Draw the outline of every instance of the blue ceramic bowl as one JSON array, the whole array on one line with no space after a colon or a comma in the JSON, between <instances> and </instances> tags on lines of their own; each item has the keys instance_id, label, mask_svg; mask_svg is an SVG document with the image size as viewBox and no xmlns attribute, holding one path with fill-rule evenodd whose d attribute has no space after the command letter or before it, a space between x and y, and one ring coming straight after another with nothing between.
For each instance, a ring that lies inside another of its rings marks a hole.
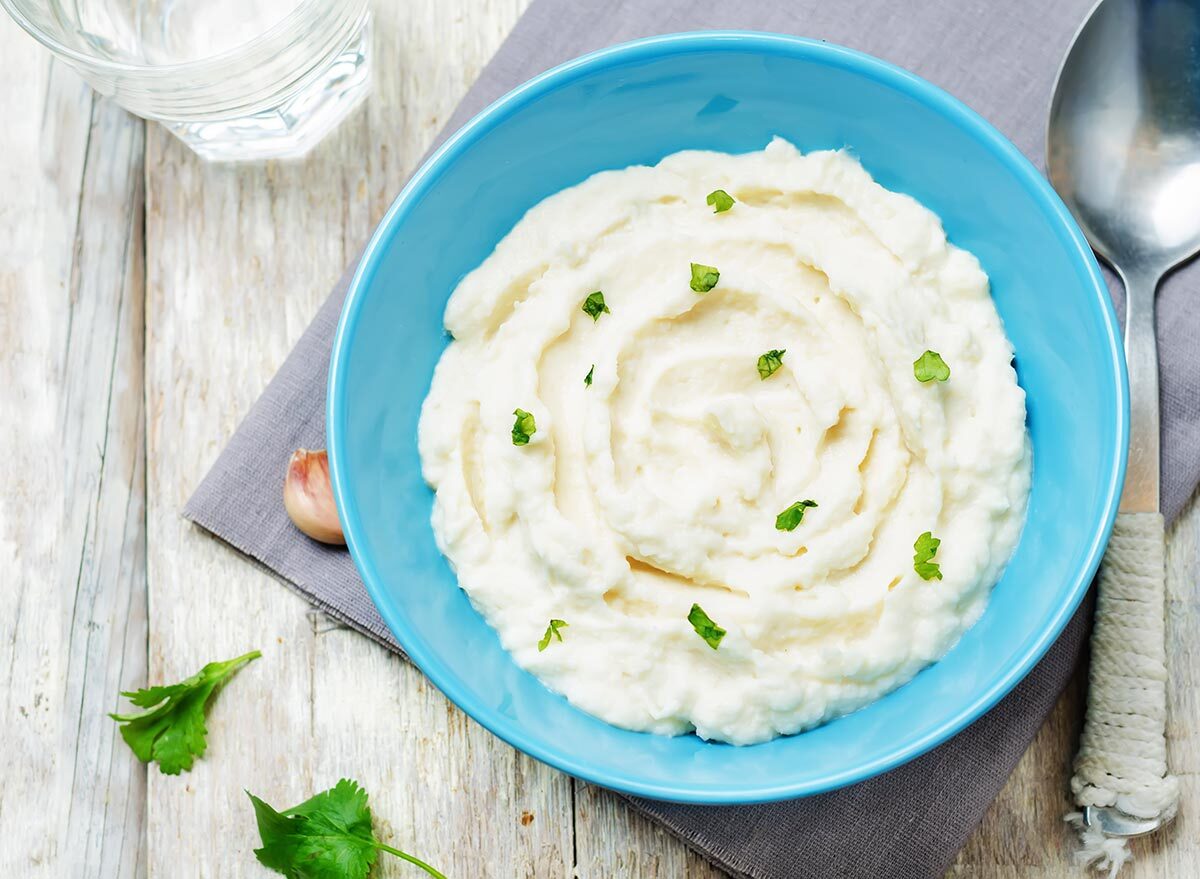
<instances>
[{"instance_id":1,"label":"blue ceramic bowl","mask_svg":"<svg viewBox=\"0 0 1200 879\"><path fill-rule=\"evenodd\" d=\"M347 297L335 343L329 382L328 440L335 493L351 552L375 603L407 654L452 701L498 736L536 758L598 785L659 799L712 804L778 800L824 791L873 776L933 748L988 710L1030 670L1063 628L1094 575L1115 514L1127 447L1128 393L1115 318L1093 256L1071 217L1046 182L1009 142L971 110L923 80L871 57L832 45L777 35L721 32L659 37L611 48L565 64L515 89L471 121L425 163L393 204L370 243ZM745 748L624 731L584 714L517 667L463 592L435 544L429 520L432 493L422 480L415 438L420 407L445 344L442 315L447 296L533 204L601 170L651 162L681 149L759 150L777 133L805 150L848 147L883 186L912 195L940 216L951 240L980 258L1015 350L1034 451L1033 482L1025 533L983 616L948 655L886 698L814 730Z\"/></svg>"}]
</instances>

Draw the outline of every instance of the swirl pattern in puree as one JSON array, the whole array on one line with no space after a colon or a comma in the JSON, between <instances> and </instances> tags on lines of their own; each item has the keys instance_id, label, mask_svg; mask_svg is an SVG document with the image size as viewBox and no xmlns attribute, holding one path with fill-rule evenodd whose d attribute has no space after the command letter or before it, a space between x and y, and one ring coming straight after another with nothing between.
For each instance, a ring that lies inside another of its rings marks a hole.
<instances>
[{"instance_id":1,"label":"swirl pattern in puree","mask_svg":"<svg viewBox=\"0 0 1200 879\"><path fill-rule=\"evenodd\" d=\"M749 743L792 733L861 706L898 686L945 653L978 616L1020 533L1030 476L1024 398L1011 364L1012 352L976 258L949 244L937 218L915 200L879 187L854 158L842 152L802 153L778 138L763 151L737 156L695 151L672 154L657 165L601 173L536 205L452 294L444 320L454 338L441 359L422 413L419 444L426 478L436 490L433 529L461 584L518 663L584 710L625 728ZM925 580L914 571L914 540L927 530L942 541L936 557L943 579ZM928 348L939 352L952 371L948 381L917 382L912 362ZM728 632L714 650L687 621L694 603ZM802 498L816 501L793 531L776 529L775 515ZM517 407L533 414L537 429L526 446L513 445L511 431ZM689 263L715 266L721 277L708 293L691 290ZM764 380L755 366L761 353L784 349L782 368ZM720 187L735 197L733 208L715 214L704 196ZM592 318L580 305L599 289L609 310ZM543 650L537 648L551 618L567 623Z\"/></svg>"}]
</instances>

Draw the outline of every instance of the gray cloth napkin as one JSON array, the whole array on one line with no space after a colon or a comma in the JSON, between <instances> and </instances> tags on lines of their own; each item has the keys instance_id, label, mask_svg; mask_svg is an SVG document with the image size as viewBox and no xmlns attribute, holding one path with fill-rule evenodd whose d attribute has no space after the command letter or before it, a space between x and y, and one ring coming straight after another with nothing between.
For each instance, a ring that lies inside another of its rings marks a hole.
<instances>
[{"instance_id":1,"label":"gray cloth napkin","mask_svg":"<svg viewBox=\"0 0 1200 879\"><path fill-rule=\"evenodd\" d=\"M950 91L989 119L1041 167L1045 116L1058 64L1094 0L921 0L899 3L888 0L745 0L735 3L712 0L535 0L450 120L444 137L502 93L550 66L595 48L646 35L696 29L735 28L775 31L829 40L869 52L908 68ZM943 746L883 776L828 794L780 804L738 807L694 807L628 798L633 807L657 820L714 863L735 876L757 879L829 879L833 877L924 879L942 875L1026 749L1071 674L1080 653L1090 615L1085 606L1035 670L991 712ZM399 649L365 591L347 553L311 542L294 530L281 507L281 482L288 456L297 447L323 447L325 388L331 340L350 274L346 274L187 505L183 515L269 567L320 609L393 649ZM1188 500L1200 477L1200 364L1192 353L1200 331L1200 307L1188 307L1187 296L1200 288L1200 265L1192 264L1168 279L1159 295L1165 513L1172 519ZM1109 273L1114 299L1121 305L1120 287Z\"/></svg>"}]
</instances>

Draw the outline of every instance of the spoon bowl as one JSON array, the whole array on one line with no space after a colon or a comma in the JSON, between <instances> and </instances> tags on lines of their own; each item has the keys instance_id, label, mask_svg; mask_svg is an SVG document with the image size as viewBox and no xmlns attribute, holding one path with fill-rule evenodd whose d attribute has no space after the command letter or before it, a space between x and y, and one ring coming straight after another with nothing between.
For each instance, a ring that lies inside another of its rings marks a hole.
<instances>
[{"instance_id":1,"label":"spoon bowl","mask_svg":"<svg viewBox=\"0 0 1200 879\"><path fill-rule=\"evenodd\" d=\"M1048 139L1048 175L1098 253L1120 272L1149 271L1158 276L1200 250L1200 2L1191 0L1104 0L1081 29L1060 73L1050 112ZM1198 75L1179 75L1190 68Z\"/></svg>"}]
</instances>

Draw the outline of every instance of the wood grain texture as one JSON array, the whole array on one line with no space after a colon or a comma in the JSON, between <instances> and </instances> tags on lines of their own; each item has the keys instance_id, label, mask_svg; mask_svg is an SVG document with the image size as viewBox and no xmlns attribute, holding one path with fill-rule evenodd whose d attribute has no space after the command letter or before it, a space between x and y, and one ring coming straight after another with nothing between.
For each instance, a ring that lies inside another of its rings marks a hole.
<instances>
[{"instance_id":1,"label":"wood grain texture","mask_svg":"<svg viewBox=\"0 0 1200 879\"><path fill-rule=\"evenodd\" d=\"M462 715L413 668L373 643L315 613L274 579L180 519L178 512L454 107L529 0L412 0L376 6L375 93L335 134L303 162L207 167L156 125L145 128L92 94L0 15L0 222L0 438L12 464L0 472L0 565L8 587L0 615L0 876L267 877L251 855L256 839L244 787L282 807L351 775L368 787L380 836L427 859L453 877L718 878L721 873L607 792L576 782L513 751ZM1079 876L1061 820L1083 699L1079 675L948 874L956 879L1065 879ZM1168 566L1172 760L1183 779L1183 811L1170 836L1137 845L1130 878L1200 876L1200 617L1196 581L1200 565L1200 507L1194 504L1170 535ZM116 691L144 683L148 650L150 680L171 680L256 646L265 656L242 671L212 707L209 755L188 775L169 779L134 762L103 713L117 706ZM385 858L376 877L413 877L413 868Z\"/></svg>"},{"instance_id":2,"label":"wood grain texture","mask_svg":"<svg viewBox=\"0 0 1200 879\"><path fill-rule=\"evenodd\" d=\"M603 789L581 782L575 782L576 874L580 879L664 879L687 876L691 879L719 879L726 875L673 837L659 825L635 813L618 797Z\"/></svg>"},{"instance_id":3,"label":"wood grain texture","mask_svg":"<svg viewBox=\"0 0 1200 879\"><path fill-rule=\"evenodd\" d=\"M251 852L257 838L242 787L287 806L347 775L357 778L371 793L380 831L391 844L413 851L453 876L568 876L571 862L571 784L568 778L518 755L451 708L417 672L377 646L310 613L304 603L177 516L178 510L290 349L334 282L361 246L440 126L523 8L522 2L491 5L417 2L377 6L375 91L366 104L303 162L244 166L205 166L161 130L151 129L147 150L147 366L152 678L174 679L209 659L260 646L266 655L237 678L210 713L210 756L183 780L151 775L150 875L170 875L181 864L195 864L196 876L262 876ZM412 868L385 858L379 876L410 875Z\"/></svg>"},{"instance_id":4,"label":"wood grain texture","mask_svg":"<svg viewBox=\"0 0 1200 879\"><path fill-rule=\"evenodd\" d=\"M4 169L0 174L0 309L5 317L0 327L0 443L9 456L0 474L0 561L8 588L0 612L0 641L6 649L0 672L0 779L0 876L144 877L145 771L125 746L105 713L117 707L117 690L144 682L146 657L144 487L142 188L143 124L92 93L74 74L51 60L6 18L0 20L0 113L7 122L0 132Z\"/></svg>"},{"instance_id":5,"label":"wood grain texture","mask_svg":"<svg viewBox=\"0 0 1200 879\"><path fill-rule=\"evenodd\" d=\"M71 757L67 824L68 876L144 876L145 768L133 758L106 712L118 709L117 692L144 685L146 672L145 460L143 375L144 301L143 239L143 124L106 101L96 100L92 108L72 269L60 413L66 511L60 547L61 588L68 611L62 755Z\"/></svg>"}]
</instances>

